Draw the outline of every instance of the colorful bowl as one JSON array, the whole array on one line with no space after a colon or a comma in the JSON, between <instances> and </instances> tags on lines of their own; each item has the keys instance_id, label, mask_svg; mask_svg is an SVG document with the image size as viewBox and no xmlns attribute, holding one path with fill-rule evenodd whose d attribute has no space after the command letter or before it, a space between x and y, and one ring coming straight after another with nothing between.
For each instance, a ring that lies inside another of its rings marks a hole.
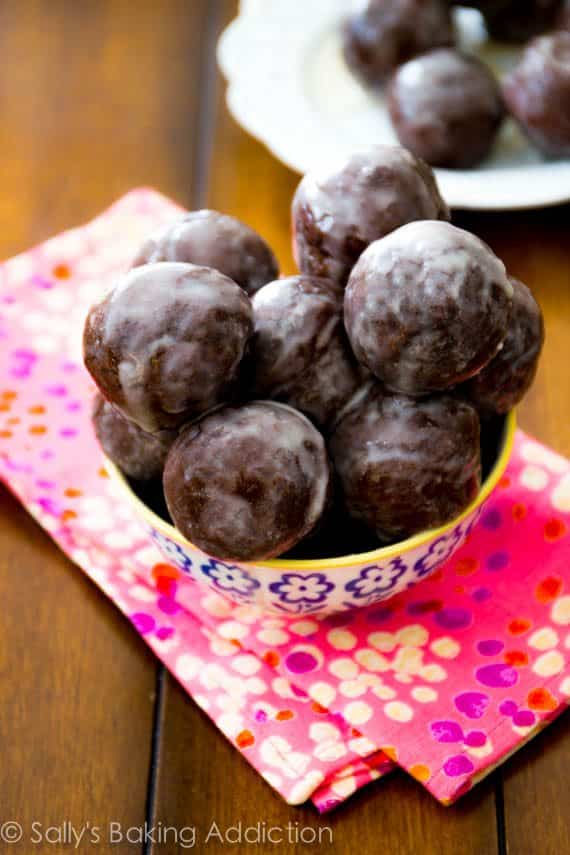
<instances>
[{"instance_id":1,"label":"colorful bowl","mask_svg":"<svg viewBox=\"0 0 570 855\"><path fill-rule=\"evenodd\" d=\"M511 452L516 426L515 413L511 412L506 418L496 460L474 501L456 518L442 527L421 533L398 543L369 552L328 559L306 560L274 560L232 563L212 558L187 541L173 526L158 516L144 504L118 469L107 459L106 466L109 474L143 522L166 560L194 579L236 603L257 605L267 612L281 615L326 614L369 605L386 600L431 574L461 546L477 521L484 505L505 471Z\"/></svg>"}]
</instances>

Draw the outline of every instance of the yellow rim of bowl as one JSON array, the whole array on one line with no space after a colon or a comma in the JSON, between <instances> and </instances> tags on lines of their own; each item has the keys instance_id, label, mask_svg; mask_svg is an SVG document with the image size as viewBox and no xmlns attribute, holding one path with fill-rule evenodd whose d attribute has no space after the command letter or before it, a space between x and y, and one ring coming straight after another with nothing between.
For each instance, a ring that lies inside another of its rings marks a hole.
<instances>
[{"instance_id":1,"label":"yellow rim of bowl","mask_svg":"<svg viewBox=\"0 0 570 855\"><path fill-rule=\"evenodd\" d=\"M425 531L397 543L368 552L326 559L291 560L279 559L255 562L232 562L240 565L264 567L269 569L292 570L308 569L313 570L326 570L351 566L357 564L382 561L415 549L447 533L483 504L497 485L507 466L512 450L516 428L516 417L514 410L507 414L504 425L501 449L495 464L472 503L459 515L450 522L438 528ZM132 489L120 470L105 456L105 467L112 481L117 484L130 501L136 505L140 513L151 526L161 534L183 547L202 552L180 534L174 526L168 523L148 508Z\"/></svg>"}]
</instances>

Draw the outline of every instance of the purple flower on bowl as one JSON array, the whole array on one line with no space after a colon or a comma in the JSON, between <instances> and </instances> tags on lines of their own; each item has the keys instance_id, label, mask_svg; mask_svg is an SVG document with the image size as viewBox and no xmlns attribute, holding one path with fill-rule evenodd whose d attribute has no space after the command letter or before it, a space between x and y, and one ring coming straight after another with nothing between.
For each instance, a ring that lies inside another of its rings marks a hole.
<instances>
[{"instance_id":1,"label":"purple flower on bowl","mask_svg":"<svg viewBox=\"0 0 570 855\"><path fill-rule=\"evenodd\" d=\"M422 577L428 574L451 556L462 534L460 526L457 526L449 536L443 536L436 539L431 545L427 553L424 555L415 563L414 569L418 577Z\"/></svg>"},{"instance_id":2,"label":"purple flower on bowl","mask_svg":"<svg viewBox=\"0 0 570 855\"><path fill-rule=\"evenodd\" d=\"M403 575L407 568L406 564L399 557L390 561L386 566L372 565L367 567L362 570L357 578L350 581L345 585L345 590L352 594L356 598L366 598L381 594L394 588L399 578Z\"/></svg>"},{"instance_id":3,"label":"purple flower on bowl","mask_svg":"<svg viewBox=\"0 0 570 855\"><path fill-rule=\"evenodd\" d=\"M192 560L180 546L168 538L162 535L156 531L152 529L151 536L165 557L174 565L185 573L192 575L192 568L193 564Z\"/></svg>"},{"instance_id":4,"label":"purple flower on bowl","mask_svg":"<svg viewBox=\"0 0 570 855\"><path fill-rule=\"evenodd\" d=\"M224 592L231 592L236 595L241 596L246 596L252 593L255 589L260 587L260 583L246 572L240 568L234 565L227 565L214 559L210 559L208 563L201 565L201 570L210 580L217 589Z\"/></svg>"},{"instance_id":5,"label":"purple flower on bowl","mask_svg":"<svg viewBox=\"0 0 570 855\"><path fill-rule=\"evenodd\" d=\"M283 602L292 604L303 603L319 603L324 601L326 597L335 587L333 583L327 581L325 574L321 573L302 574L298 573L284 573L280 580L269 585L269 589Z\"/></svg>"}]
</instances>

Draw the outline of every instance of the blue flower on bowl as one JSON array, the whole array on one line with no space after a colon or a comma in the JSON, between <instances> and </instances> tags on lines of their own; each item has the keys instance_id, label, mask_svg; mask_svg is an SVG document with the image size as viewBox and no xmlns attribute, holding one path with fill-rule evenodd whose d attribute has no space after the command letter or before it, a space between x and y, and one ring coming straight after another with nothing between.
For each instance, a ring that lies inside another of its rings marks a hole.
<instances>
[{"instance_id":1,"label":"blue flower on bowl","mask_svg":"<svg viewBox=\"0 0 570 855\"><path fill-rule=\"evenodd\" d=\"M165 557L174 565L188 575L192 575L192 568L193 564L192 560L186 552L178 544L154 530L151 530L151 536Z\"/></svg>"},{"instance_id":2,"label":"blue flower on bowl","mask_svg":"<svg viewBox=\"0 0 570 855\"><path fill-rule=\"evenodd\" d=\"M414 569L418 577L422 577L427 575L447 560L454 551L461 535L461 530L457 528L448 536L442 536L436 539L430 546L429 550L414 564Z\"/></svg>"},{"instance_id":3,"label":"blue flower on bowl","mask_svg":"<svg viewBox=\"0 0 570 855\"><path fill-rule=\"evenodd\" d=\"M311 604L322 603L334 588L334 584L328 581L325 574L321 573L302 574L298 573L285 573L278 582L271 583L268 588L278 596L279 600L288 604L294 604L307 603Z\"/></svg>"},{"instance_id":4,"label":"blue flower on bowl","mask_svg":"<svg viewBox=\"0 0 570 855\"><path fill-rule=\"evenodd\" d=\"M246 572L242 569L234 565L228 565L214 559L210 559L208 563L201 565L201 570L208 578L214 587L222 592L231 593L240 597L248 597L256 589L260 587L260 583Z\"/></svg>"},{"instance_id":5,"label":"blue flower on bowl","mask_svg":"<svg viewBox=\"0 0 570 855\"><path fill-rule=\"evenodd\" d=\"M406 572L407 566L398 556L385 566L371 565L362 569L358 577L348 582L344 589L357 599L378 599L381 595L395 587L399 578Z\"/></svg>"}]
</instances>

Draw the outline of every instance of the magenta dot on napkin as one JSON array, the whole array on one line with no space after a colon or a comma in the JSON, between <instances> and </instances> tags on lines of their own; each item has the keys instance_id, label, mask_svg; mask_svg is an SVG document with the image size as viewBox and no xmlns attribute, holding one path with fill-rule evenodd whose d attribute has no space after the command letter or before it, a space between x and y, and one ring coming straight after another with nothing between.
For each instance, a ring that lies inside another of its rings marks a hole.
<instances>
[{"instance_id":1,"label":"magenta dot on napkin","mask_svg":"<svg viewBox=\"0 0 570 855\"><path fill-rule=\"evenodd\" d=\"M447 720L433 722L430 726L430 729L433 737L437 742L444 743L451 743L463 741L463 731L459 724L453 721Z\"/></svg>"},{"instance_id":2,"label":"magenta dot on napkin","mask_svg":"<svg viewBox=\"0 0 570 855\"><path fill-rule=\"evenodd\" d=\"M62 384L55 384L45 388L45 392L49 395L55 397L65 397L68 393L67 387Z\"/></svg>"},{"instance_id":3,"label":"magenta dot on napkin","mask_svg":"<svg viewBox=\"0 0 570 855\"><path fill-rule=\"evenodd\" d=\"M448 758L444 764L443 769L446 775L450 777L456 777L461 775L468 774L473 771L474 767L472 762L466 755L457 755Z\"/></svg>"},{"instance_id":4,"label":"magenta dot on napkin","mask_svg":"<svg viewBox=\"0 0 570 855\"><path fill-rule=\"evenodd\" d=\"M445 608L435 614L435 619L438 624L443 627L450 630L465 628L471 624L472 620L472 614L469 610L462 608Z\"/></svg>"},{"instance_id":5,"label":"magenta dot on napkin","mask_svg":"<svg viewBox=\"0 0 570 855\"><path fill-rule=\"evenodd\" d=\"M167 640L174 635L174 628L170 627L159 627L156 632L156 637L160 640Z\"/></svg>"},{"instance_id":6,"label":"magenta dot on napkin","mask_svg":"<svg viewBox=\"0 0 570 855\"><path fill-rule=\"evenodd\" d=\"M64 438L71 438L77 436L78 432L76 428L68 427L63 427L58 434Z\"/></svg>"},{"instance_id":7,"label":"magenta dot on napkin","mask_svg":"<svg viewBox=\"0 0 570 855\"><path fill-rule=\"evenodd\" d=\"M180 607L176 601L170 597L166 596L163 596L158 599L157 604L158 608L164 613L168 615L174 615L179 611Z\"/></svg>"},{"instance_id":8,"label":"magenta dot on napkin","mask_svg":"<svg viewBox=\"0 0 570 855\"><path fill-rule=\"evenodd\" d=\"M529 727L533 725L535 721L535 716L533 712L529 710L520 710L515 713L513 717L513 725L520 727Z\"/></svg>"},{"instance_id":9,"label":"magenta dot on napkin","mask_svg":"<svg viewBox=\"0 0 570 855\"><path fill-rule=\"evenodd\" d=\"M465 692L455 697L454 702L456 708L467 717L471 719L479 719L485 714L490 700L488 695L477 692Z\"/></svg>"},{"instance_id":10,"label":"magenta dot on napkin","mask_svg":"<svg viewBox=\"0 0 570 855\"><path fill-rule=\"evenodd\" d=\"M504 569L509 564L509 554L505 551L498 551L493 553L488 557L486 566L489 571L496 571Z\"/></svg>"},{"instance_id":11,"label":"magenta dot on napkin","mask_svg":"<svg viewBox=\"0 0 570 855\"><path fill-rule=\"evenodd\" d=\"M313 655L305 651L296 651L287 656L285 663L288 670L297 674L309 672L318 667L318 661Z\"/></svg>"},{"instance_id":12,"label":"magenta dot on napkin","mask_svg":"<svg viewBox=\"0 0 570 855\"><path fill-rule=\"evenodd\" d=\"M492 591L485 587L481 587L474 590L472 594L473 599L477 602L484 602L492 597Z\"/></svg>"},{"instance_id":13,"label":"magenta dot on napkin","mask_svg":"<svg viewBox=\"0 0 570 855\"><path fill-rule=\"evenodd\" d=\"M486 734L481 731L474 730L468 732L465 736L465 744L469 746L474 748L481 747L486 743Z\"/></svg>"},{"instance_id":14,"label":"magenta dot on napkin","mask_svg":"<svg viewBox=\"0 0 570 855\"><path fill-rule=\"evenodd\" d=\"M494 688L510 687L515 685L518 681L519 677L517 671L512 667L501 664L495 664L484 666L477 669L476 674L477 680L483 685Z\"/></svg>"},{"instance_id":15,"label":"magenta dot on napkin","mask_svg":"<svg viewBox=\"0 0 570 855\"><path fill-rule=\"evenodd\" d=\"M499 707L499 710L503 715L511 717L516 714L518 708L516 703L511 700L504 700Z\"/></svg>"},{"instance_id":16,"label":"magenta dot on napkin","mask_svg":"<svg viewBox=\"0 0 570 855\"><path fill-rule=\"evenodd\" d=\"M481 521L482 526L491 531L495 531L500 527L502 522L502 518L500 513L497 509L493 508L485 513L482 518Z\"/></svg>"},{"instance_id":17,"label":"magenta dot on napkin","mask_svg":"<svg viewBox=\"0 0 570 855\"><path fill-rule=\"evenodd\" d=\"M155 619L150 615L145 613L139 612L131 615L130 617L131 621L139 633L146 634L152 631L155 626Z\"/></svg>"},{"instance_id":18,"label":"magenta dot on napkin","mask_svg":"<svg viewBox=\"0 0 570 855\"><path fill-rule=\"evenodd\" d=\"M494 656L498 654L504 647L504 642L497 640L483 640L477 643L477 649L480 654L484 656Z\"/></svg>"}]
</instances>

